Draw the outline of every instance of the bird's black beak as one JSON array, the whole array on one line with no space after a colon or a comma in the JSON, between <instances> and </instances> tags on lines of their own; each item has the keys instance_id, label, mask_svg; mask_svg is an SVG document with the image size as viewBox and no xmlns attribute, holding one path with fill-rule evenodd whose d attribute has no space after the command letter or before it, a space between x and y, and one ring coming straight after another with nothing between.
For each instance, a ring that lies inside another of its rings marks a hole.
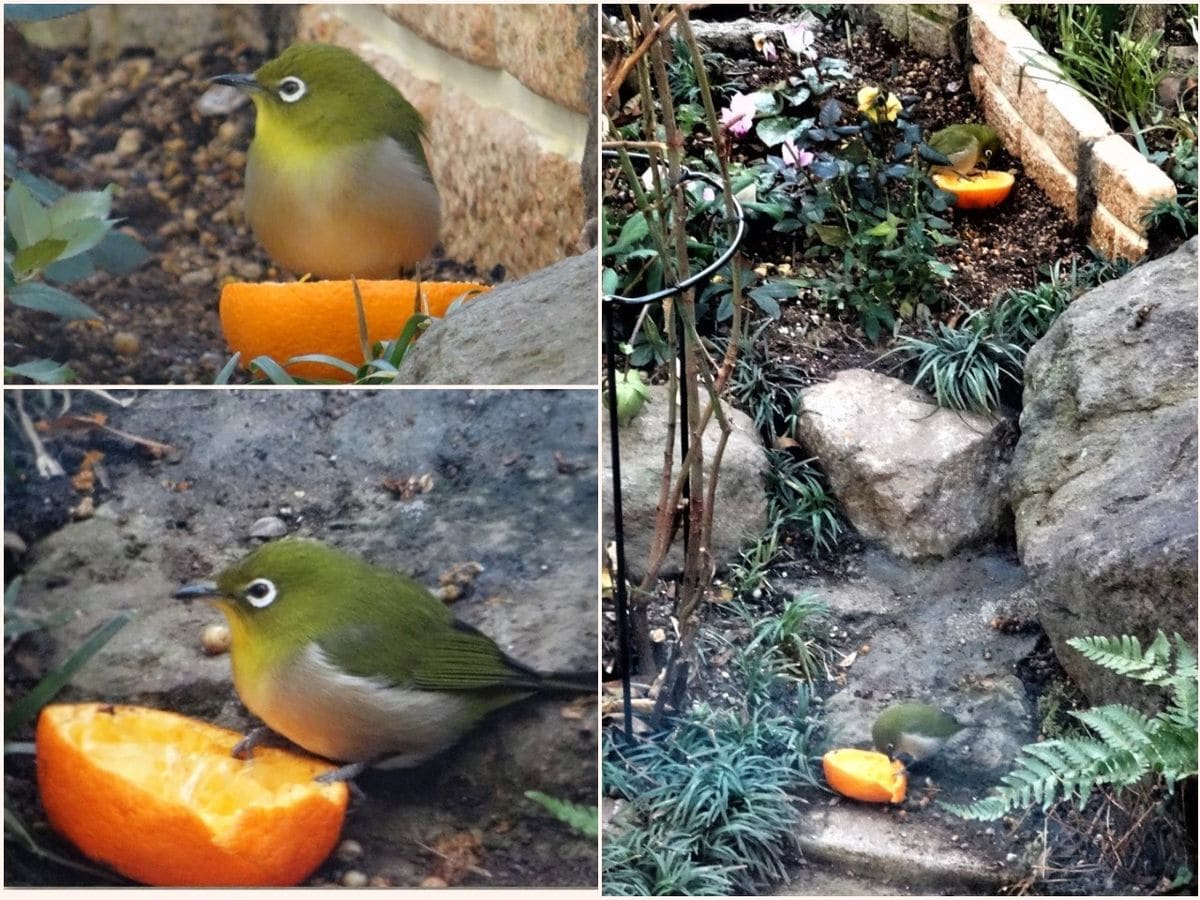
<instances>
[{"instance_id":1,"label":"bird's black beak","mask_svg":"<svg viewBox=\"0 0 1200 900\"><path fill-rule=\"evenodd\" d=\"M189 584L182 587L175 592L172 597L189 603L193 600L202 600L224 596L214 582L204 581Z\"/></svg>"},{"instance_id":2,"label":"bird's black beak","mask_svg":"<svg viewBox=\"0 0 1200 900\"><path fill-rule=\"evenodd\" d=\"M231 74L223 74L207 79L212 83L230 86L249 93L260 91L262 87L253 75L249 75L235 73Z\"/></svg>"}]
</instances>

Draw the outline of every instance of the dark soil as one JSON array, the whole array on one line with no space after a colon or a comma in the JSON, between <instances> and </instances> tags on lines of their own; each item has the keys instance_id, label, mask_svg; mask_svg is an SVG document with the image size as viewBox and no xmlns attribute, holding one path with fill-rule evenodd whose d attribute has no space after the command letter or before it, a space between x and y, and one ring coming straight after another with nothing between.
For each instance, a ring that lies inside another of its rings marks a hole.
<instances>
[{"instance_id":1,"label":"dark soil","mask_svg":"<svg viewBox=\"0 0 1200 900\"><path fill-rule=\"evenodd\" d=\"M34 100L31 109L5 117L5 143L16 148L18 165L69 190L98 190L111 183L118 186L112 214L153 256L137 270L123 277L103 273L63 286L100 313L100 321L65 322L47 314L5 305L5 358L9 365L41 358L68 363L82 384L209 384L229 357L217 313L220 287L228 281L288 280L295 275L277 268L253 238L242 212L242 187L247 148L253 132L253 112L249 103L227 115L204 115L196 108L211 76L231 72L253 72L264 60L261 54L236 46L198 49L177 60L160 59L148 52L129 52L117 61L96 61L76 52L58 53L23 47L15 63L6 59L5 76L25 85ZM444 256L439 245L434 260L421 268L424 279L497 281Z\"/></svg>"}]
</instances>

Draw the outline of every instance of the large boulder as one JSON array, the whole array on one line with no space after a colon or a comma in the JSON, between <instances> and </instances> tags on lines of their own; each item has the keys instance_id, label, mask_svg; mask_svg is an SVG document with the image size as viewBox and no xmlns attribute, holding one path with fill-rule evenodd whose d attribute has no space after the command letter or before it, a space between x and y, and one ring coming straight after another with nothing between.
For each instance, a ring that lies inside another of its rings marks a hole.
<instances>
[{"instance_id":1,"label":"large boulder","mask_svg":"<svg viewBox=\"0 0 1200 900\"><path fill-rule=\"evenodd\" d=\"M640 580L646 571L653 539L661 481L667 425L668 396L666 386L652 384L647 402L633 421L619 429L622 488L622 508L627 567L632 580ZM741 549L765 530L767 522L765 475L769 462L751 419L739 411L725 406L726 415L733 429L721 459L713 520L713 534L709 549L714 564L723 569L736 560ZM612 473L608 413L605 408L601 436L603 455L605 541L613 540ZM710 473L720 427L714 418L704 433L702 442L706 473ZM660 574L678 573L682 563L682 538L677 539ZM678 432L677 428L673 473L679 473Z\"/></svg>"},{"instance_id":2,"label":"large boulder","mask_svg":"<svg viewBox=\"0 0 1200 900\"><path fill-rule=\"evenodd\" d=\"M832 381L805 390L797 432L800 442L820 460L843 512L863 537L882 542L891 553L911 559L948 556L962 547L989 542L1002 535L1008 526L1007 491L1007 464L1015 437L1012 421L937 407L927 393L893 378L857 368L839 372Z\"/></svg>"},{"instance_id":3,"label":"large boulder","mask_svg":"<svg viewBox=\"0 0 1200 900\"><path fill-rule=\"evenodd\" d=\"M1131 683L1085 660L1064 644L1071 636L1135 634L1145 643L1159 629L1184 635L1195 645L1197 584L1197 373L1196 362L1197 297L1196 238L1170 256L1149 263L1076 299L1030 353L1026 365L1022 435L1014 457L1012 497L1019 554L1038 588L1040 619L1065 668L1094 702L1139 701Z\"/></svg>"}]
</instances>

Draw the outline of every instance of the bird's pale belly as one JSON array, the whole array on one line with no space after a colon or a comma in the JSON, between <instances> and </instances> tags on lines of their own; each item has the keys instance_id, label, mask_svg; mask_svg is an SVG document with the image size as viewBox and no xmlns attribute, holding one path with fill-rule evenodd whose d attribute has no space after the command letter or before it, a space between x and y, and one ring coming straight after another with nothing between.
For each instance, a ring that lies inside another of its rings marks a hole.
<instances>
[{"instance_id":1,"label":"bird's pale belly","mask_svg":"<svg viewBox=\"0 0 1200 900\"><path fill-rule=\"evenodd\" d=\"M246 175L247 216L256 236L273 259L298 275L309 273L321 278L396 278L400 271L424 258L437 242L441 209L436 189L423 173L393 158L382 161L353 154L319 161L307 160L286 164L257 157L252 148Z\"/></svg>"},{"instance_id":2,"label":"bird's pale belly","mask_svg":"<svg viewBox=\"0 0 1200 900\"><path fill-rule=\"evenodd\" d=\"M300 652L292 663L270 677L249 679L254 684L236 685L244 704L275 731L314 754L341 762L374 762L386 758L391 766L414 766L451 745L477 722L480 716L466 699L453 693L388 687L380 680L359 678L333 669L314 645Z\"/></svg>"}]
</instances>

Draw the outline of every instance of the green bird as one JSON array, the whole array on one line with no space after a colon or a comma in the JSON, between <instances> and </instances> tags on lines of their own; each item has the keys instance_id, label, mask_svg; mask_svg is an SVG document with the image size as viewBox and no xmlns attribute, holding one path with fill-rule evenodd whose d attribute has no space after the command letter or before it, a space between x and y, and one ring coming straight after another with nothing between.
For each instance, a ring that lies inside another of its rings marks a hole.
<instances>
[{"instance_id":1,"label":"green bird","mask_svg":"<svg viewBox=\"0 0 1200 900\"><path fill-rule=\"evenodd\" d=\"M441 202L421 143L426 130L422 116L397 89L351 51L331 45L297 43L250 75L225 73L209 80L247 92L256 109L255 135L249 149L245 184L247 217L255 234L272 258L290 270L329 279L392 278L427 255L438 240Z\"/></svg>"},{"instance_id":2,"label":"green bird","mask_svg":"<svg viewBox=\"0 0 1200 900\"><path fill-rule=\"evenodd\" d=\"M401 768L417 765L450 746L491 712L534 695L595 693L596 673L540 674L505 655L491 638L455 618L448 608L418 582L312 540L291 538L263 545L219 574L215 582L189 583L174 594L175 599L210 601L224 614L230 625L232 670L235 687L246 707L272 730L314 754L348 764L321 779L350 779L372 764ZM268 732L257 728L234 751L244 757Z\"/></svg>"},{"instance_id":3,"label":"green bird","mask_svg":"<svg viewBox=\"0 0 1200 900\"><path fill-rule=\"evenodd\" d=\"M997 133L991 126L974 124L956 124L937 131L927 141L927 145L950 160L951 166L934 165L934 171L947 171L951 169L964 177L981 166L986 171L990 158L1001 150L1001 143Z\"/></svg>"},{"instance_id":4,"label":"green bird","mask_svg":"<svg viewBox=\"0 0 1200 900\"><path fill-rule=\"evenodd\" d=\"M901 758L907 766L925 760L939 752L950 739L966 727L951 715L933 706L913 701L906 701L890 705L881 712L872 726L872 740L876 749L894 758Z\"/></svg>"}]
</instances>

